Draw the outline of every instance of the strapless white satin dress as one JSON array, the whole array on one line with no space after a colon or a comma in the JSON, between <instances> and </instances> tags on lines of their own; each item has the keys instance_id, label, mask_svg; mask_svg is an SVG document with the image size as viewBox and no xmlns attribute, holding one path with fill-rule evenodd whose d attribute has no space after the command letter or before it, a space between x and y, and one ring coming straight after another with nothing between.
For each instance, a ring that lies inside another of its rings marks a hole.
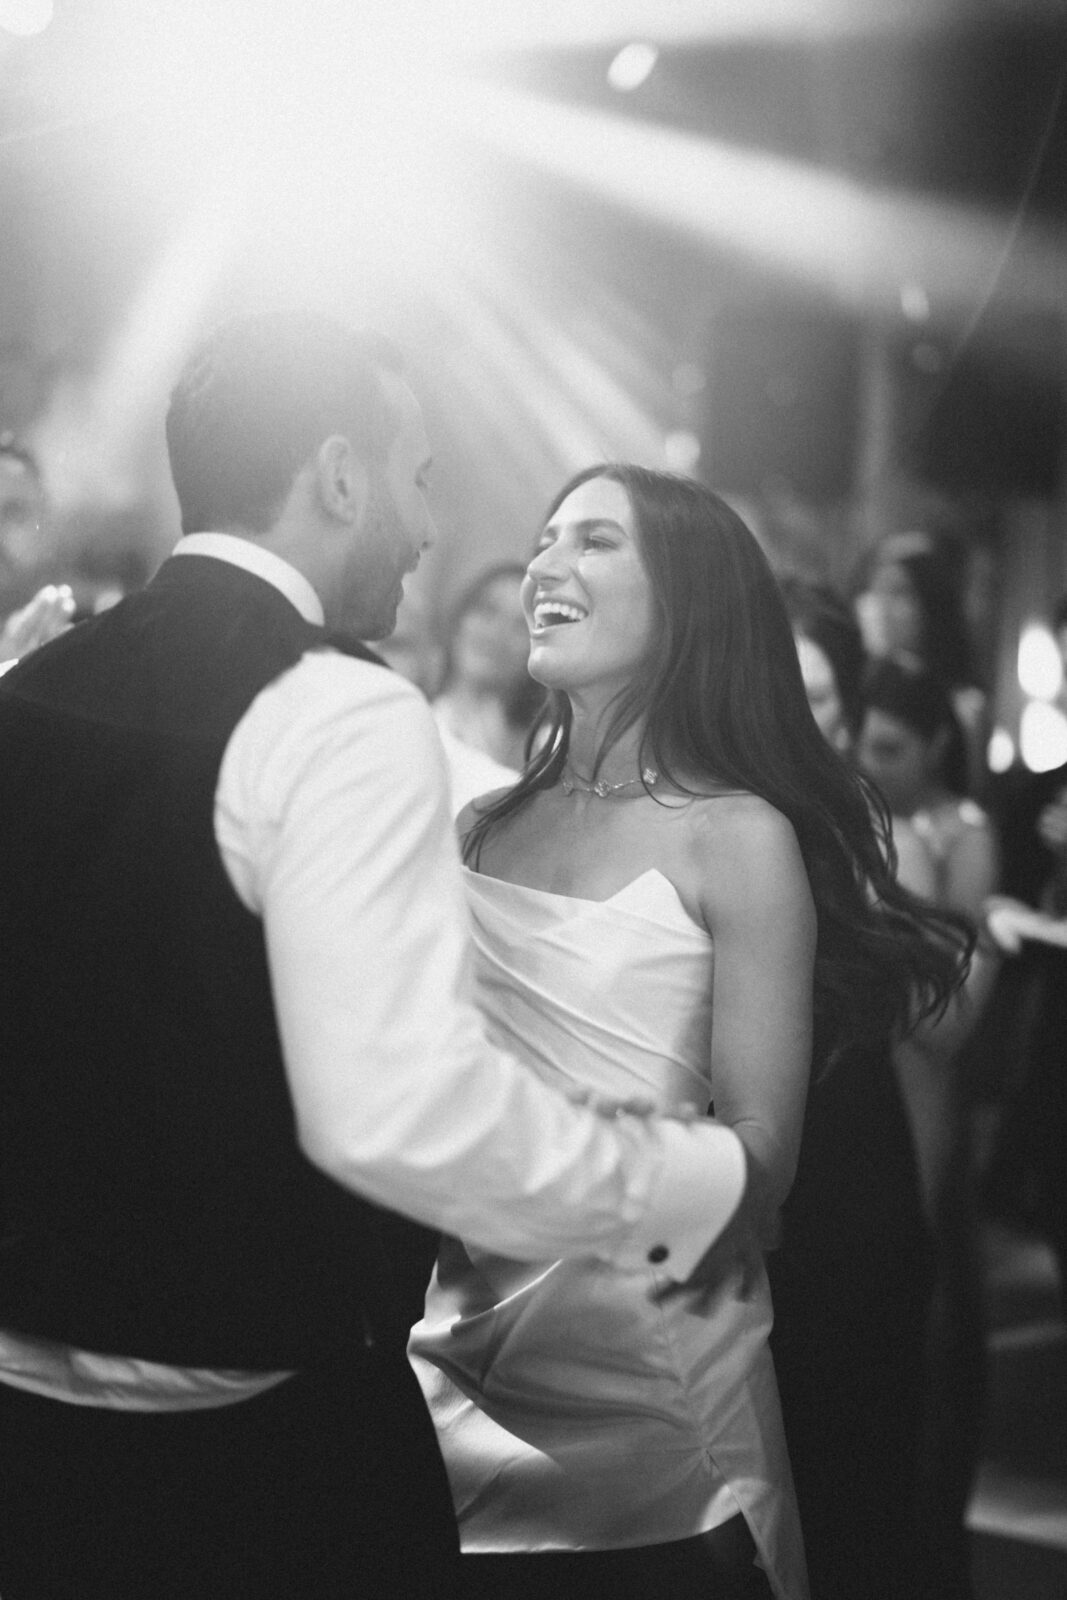
<instances>
[{"instance_id":1,"label":"strapless white satin dress","mask_svg":"<svg viewBox=\"0 0 1067 1600\"><path fill-rule=\"evenodd\" d=\"M769 1348L772 1304L764 1275L746 1301L726 1285L708 1314L694 1313L682 1299L654 1306L648 1293L659 1279L654 1269L625 1273L591 1259L522 1264L446 1239L427 1296L424 1319L412 1331L410 1354L435 1421L452 1487L465 1552L619 1549L687 1538L744 1512L777 1600L803 1600L807 1593L802 1544ZM477 997L493 1037L550 1081L585 1086L611 1097L644 1096L664 1109L709 1106L713 941L687 914L669 880L652 869L603 903L562 896L467 872L477 954Z\"/></svg>"}]
</instances>

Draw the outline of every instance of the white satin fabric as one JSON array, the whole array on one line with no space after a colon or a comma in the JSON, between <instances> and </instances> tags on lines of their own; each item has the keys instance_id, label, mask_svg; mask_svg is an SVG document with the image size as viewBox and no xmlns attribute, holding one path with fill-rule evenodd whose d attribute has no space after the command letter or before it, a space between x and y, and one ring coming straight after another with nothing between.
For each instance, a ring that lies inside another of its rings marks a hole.
<instances>
[{"instance_id":1,"label":"white satin fabric","mask_svg":"<svg viewBox=\"0 0 1067 1600\"><path fill-rule=\"evenodd\" d=\"M727 1285L709 1315L696 1314L681 1298L656 1307L648 1294L660 1277L653 1269L624 1273L591 1260L520 1263L446 1240L429 1290L424 1320L412 1331L411 1355L436 1423L453 1490L465 1551L633 1548L693 1536L743 1511L778 1600L802 1600L807 1593L801 1540L769 1350L770 1298L765 1277L745 1302ZM466 873L477 949L478 999L495 1040L531 1063L539 1075L617 1097L642 1095L665 1110L708 1106L713 948L709 935L689 918L669 880L653 869L604 902L591 902Z\"/></svg>"}]
</instances>

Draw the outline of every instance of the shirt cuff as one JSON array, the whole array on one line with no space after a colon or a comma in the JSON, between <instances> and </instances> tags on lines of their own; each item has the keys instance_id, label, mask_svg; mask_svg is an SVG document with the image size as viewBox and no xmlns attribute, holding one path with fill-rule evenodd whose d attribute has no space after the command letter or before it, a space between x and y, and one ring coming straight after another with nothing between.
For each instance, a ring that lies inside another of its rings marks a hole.
<instances>
[{"instance_id":1,"label":"shirt cuff","mask_svg":"<svg viewBox=\"0 0 1067 1600\"><path fill-rule=\"evenodd\" d=\"M746 1186L747 1163L743 1142L729 1127L708 1120L686 1123L664 1120L658 1125L665 1146L660 1178L645 1214L616 1260L619 1266L636 1268L653 1264L677 1282L684 1282L736 1212Z\"/></svg>"}]
</instances>

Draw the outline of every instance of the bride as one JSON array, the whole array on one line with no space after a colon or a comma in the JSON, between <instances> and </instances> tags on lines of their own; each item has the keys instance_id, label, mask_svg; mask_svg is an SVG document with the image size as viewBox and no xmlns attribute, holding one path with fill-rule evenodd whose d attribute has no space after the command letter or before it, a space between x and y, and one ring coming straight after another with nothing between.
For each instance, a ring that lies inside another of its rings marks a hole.
<instances>
[{"instance_id":1,"label":"bride","mask_svg":"<svg viewBox=\"0 0 1067 1600\"><path fill-rule=\"evenodd\" d=\"M467 808L460 821L478 956L478 998L497 1037L549 1079L610 1098L640 1097L681 1116L712 1113L742 1137L760 1182L767 1244L795 1172L810 1062L939 1004L957 979L962 958L949 929L935 945L920 937L925 918L887 872L868 792L826 745L809 713L792 635L774 579L751 533L724 502L696 482L627 465L593 467L570 481L552 506L521 590L530 633L530 674L549 689L550 723L519 783ZM762 1260L743 1265L698 1305L655 1270L627 1274L590 1262L517 1263L447 1239L410 1350L438 1429L460 1524L466 1596L644 1596L667 1584L672 1597L805 1597L804 1557L768 1345L772 1309Z\"/></svg>"}]
</instances>

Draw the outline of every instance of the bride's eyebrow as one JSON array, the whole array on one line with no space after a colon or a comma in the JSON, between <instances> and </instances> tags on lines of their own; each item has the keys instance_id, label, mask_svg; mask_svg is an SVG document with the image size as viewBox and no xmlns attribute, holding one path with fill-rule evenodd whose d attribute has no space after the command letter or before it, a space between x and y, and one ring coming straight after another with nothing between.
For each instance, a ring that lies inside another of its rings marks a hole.
<instances>
[{"instance_id":1,"label":"bride's eyebrow","mask_svg":"<svg viewBox=\"0 0 1067 1600\"><path fill-rule=\"evenodd\" d=\"M572 524L563 524L552 522L546 525L542 533L542 539L547 535L557 535L563 526L572 526L578 533L585 534L599 528L610 530L626 537L626 531L620 523L609 517L595 517L581 520Z\"/></svg>"}]
</instances>

